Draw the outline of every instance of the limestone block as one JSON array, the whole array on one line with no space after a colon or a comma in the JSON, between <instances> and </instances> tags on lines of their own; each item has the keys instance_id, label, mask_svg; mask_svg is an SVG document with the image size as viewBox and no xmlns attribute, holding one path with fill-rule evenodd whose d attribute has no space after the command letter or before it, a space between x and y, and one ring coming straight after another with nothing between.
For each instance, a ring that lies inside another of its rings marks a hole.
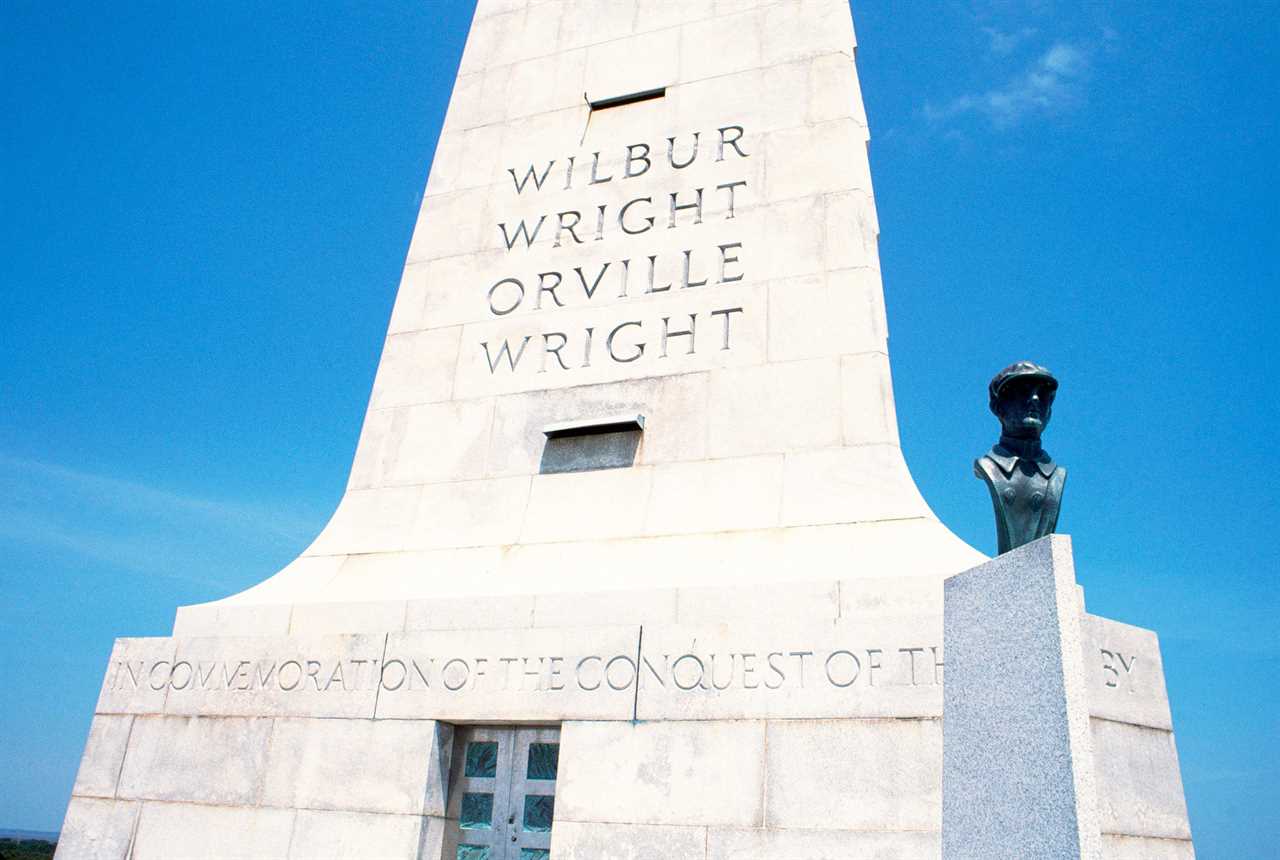
<instances>
[{"instance_id":1,"label":"limestone block","mask_svg":"<svg viewBox=\"0 0 1280 860\"><path fill-rule=\"evenodd\" d=\"M785 618L817 624L834 622L839 614L838 585L832 581L777 584L736 584L729 586L679 589L677 620L681 625L705 625L742 619L766 619ZM650 624L661 622L661 618L652 616L646 619Z\"/></svg>"},{"instance_id":2,"label":"limestone block","mask_svg":"<svg viewBox=\"0 0 1280 860\"><path fill-rule=\"evenodd\" d=\"M847 620L874 619L889 615L906 615L917 614L933 616L941 616L943 605L943 591L941 578L929 577L870 577L840 580L840 618Z\"/></svg>"},{"instance_id":3,"label":"limestone block","mask_svg":"<svg viewBox=\"0 0 1280 860\"><path fill-rule=\"evenodd\" d=\"M606 539L636 533L645 516L645 505L649 500L652 467L630 468L556 474L538 475L533 478L528 507L521 536L521 543Z\"/></svg>"},{"instance_id":4,"label":"limestone block","mask_svg":"<svg viewBox=\"0 0 1280 860\"><path fill-rule=\"evenodd\" d=\"M682 860L686 858L704 858L707 836L705 827L580 822L564 820L558 807L552 834L551 852L559 860Z\"/></svg>"},{"instance_id":5,"label":"limestone block","mask_svg":"<svg viewBox=\"0 0 1280 860\"><path fill-rule=\"evenodd\" d=\"M262 635L271 627L278 627L281 635L288 633L288 602L302 587L324 582L336 576L346 559L342 556L326 556L314 553L309 549L299 558L265 581L243 592L216 604L221 609L232 606L242 609L254 606L270 605L276 608L262 610L265 616L260 620L270 623L263 627L256 627L244 632ZM214 635L237 635L239 631L233 627L226 630L220 629ZM175 635L182 635L176 630Z\"/></svg>"},{"instance_id":6,"label":"limestone block","mask_svg":"<svg viewBox=\"0 0 1280 860\"><path fill-rule=\"evenodd\" d=\"M218 635L218 608L216 603L178 606L175 614L174 631L176 635ZM287 632L287 618L286 623L284 632Z\"/></svg>"},{"instance_id":7,"label":"limestone block","mask_svg":"<svg viewBox=\"0 0 1280 860\"><path fill-rule=\"evenodd\" d=\"M749 10L744 12L722 17L709 18L683 25L679 31L680 55L680 78L682 82L721 76L760 67L762 63L764 35L762 31L764 15L761 10Z\"/></svg>"},{"instance_id":8,"label":"limestone block","mask_svg":"<svg viewBox=\"0 0 1280 860\"><path fill-rule=\"evenodd\" d=\"M781 524L788 526L811 525L841 522L857 522L875 519L901 519L930 517L931 513L911 480L899 449L893 445L884 444L793 453L786 457Z\"/></svg>"},{"instance_id":9,"label":"limestone block","mask_svg":"<svg viewBox=\"0 0 1280 860\"><path fill-rule=\"evenodd\" d=\"M394 409L366 411L347 487L347 492L369 489L381 483L383 464L383 451L398 411ZM310 548L304 555L313 552Z\"/></svg>"},{"instance_id":10,"label":"limestone block","mask_svg":"<svg viewBox=\"0 0 1280 860\"><path fill-rule=\"evenodd\" d=\"M383 652L384 636L353 635L336 636L242 637L179 639L171 668L163 673L169 693L165 713L185 715L354 717L371 717L377 693L376 668Z\"/></svg>"},{"instance_id":11,"label":"limestone block","mask_svg":"<svg viewBox=\"0 0 1280 860\"><path fill-rule=\"evenodd\" d=\"M763 820L764 756L764 724L756 721L674 722L653 723L607 722L566 722L562 729L556 816L570 821L654 824L760 826ZM629 788L625 792L616 790L621 784Z\"/></svg>"},{"instance_id":12,"label":"limestone block","mask_svg":"<svg viewBox=\"0 0 1280 860\"><path fill-rule=\"evenodd\" d=\"M114 643L105 678L95 710L98 714L121 713L143 714L163 712L168 687L165 672L173 664L174 640L166 638L119 638Z\"/></svg>"},{"instance_id":13,"label":"limestone block","mask_svg":"<svg viewBox=\"0 0 1280 860\"><path fill-rule=\"evenodd\" d=\"M842 417L843 439L845 445L899 444L896 412L887 354L880 350L857 355L847 355L841 358ZM905 483L914 484L907 475Z\"/></svg>"},{"instance_id":14,"label":"limestone block","mask_svg":"<svg viewBox=\"0 0 1280 860\"><path fill-rule=\"evenodd\" d=\"M827 447L838 444L840 436L840 405L830 395L839 388L839 360L828 358L714 372L711 377L709 411L709 454L714 457L732 457Z\"/></svg>"},{"instance_id":15,"label":"limestone block","mask_svg":"<svg viewBox=\"0 0 1280 860\"><path fill-rule=\"evenodd\" d=\"M486 14L481 14L480 3L477 8L458 69L459 75L481 72L492 65L499 65L503 63L501 51L505 43L516 39L522 26L525 12L523 7L499 10L488 10Z\"/></svg>"},{"instance_id":16,"label":"limestone block","mask_svg":"<svg viewBox=\"0 0 1280 860\"><path fill-rule=\"evenodd\" d=\"M424 315L427 274L431 266L438 262L448 261L455 258L447 257L439 261L408 263L403 269L388 328L388 335L420 330L425 327ZM442 185L447 180L434 178L438 175L445 176L453 172L444 166L446 160L462 157L464 132L450 135L443 135L437 146L435 159L441 166L438 171L433 165L428 187L433 180ZM455 155L451 150L456 147L459 152Z\"/></svg>"},{"instance_id":17,"label":"limestone block","mask_svg":"<svg viewBox=\"0 0 1280 860\"><path fill-rule=\"evenodd\" d=\"M824 217L825 229L823 238L825 266L830 270L851 269L871 267L879 272L878 242L879 228L873 200L869 193L859 190L831 193L824 198Z\"/></svg>"},{"instance_id":18,"label":"limestone block","mask_svg":"<svg viewBox=\"0 0 1280 860\"><path fill-rule=\"evenodd\" d=\"M530 494L530 478L520 477L452 482L424 486L419 502L417 516L408 544L412 549L428 549L511 544L518 540Z\"/></svg>"},{"instance_id":19,"label":"limestone block","mask_svg":"<svg viewBox=\"0 0 1280 860\"><path fill-rule=\"evenodd\" d=\"M1099 796L1098 801L1103 833L1190 840L1190 830L1174 737L1171 732L1100 719L1092 719L1092 730Z\"/></svg>"},{"instance_id":20,"label":"limestone block","mask_svg":"<svg viewBox=\"0 0 1280 860\"><path fill-rule=\"evenodd\" d=\"M791 528L762 527L751 530L710 532L585 543L518 545L506 549L499 560L497 549L482 562L457 559L428 574L426 561L405 569L420 577L411 585L444 593L480 592L470 577L482 577L485 591L516 591L520 582L539 581L555 591L633 589L640 583L656 588L712 586L728 583L811 582L815 571L829 569L833 558L844 559L842 571L853 577L882 578L887 571L900 571L902 576L941 576L981 561L984 557L938 526L936 519L923 518ZM755 485L745 482L731 483L748 472L725 468L727 485L689 479L689 492L704 497L718 486L738 487L742 492L711 493L710 499L723 506L740 504ZM690 503L684 508L701 522L714 521L716 509L700 508ZM673 529L681 527L679 518L672 517ZM502 576L492 576L501 563ZM711 467L703 473L717 475Z\"/></svg>"},{"instance_id":21,"label":"limestone block","mask_svg":"<svg viewBox=\"0 0 1280 860\"><path fill-rule=\"evenodd\" d=\"M254 635L281 636L289 634L292 609L289 604L247 604L223 604L218 607L216 630L185 633L175 625L174 636L184 638L213 635L228 636L243 636ZM322 560L339 562L330 568L335 572L343 557L335 557ZM297 562L312 561L312 559L298 559ZM319 564L311 569L320 569Z\"/></svg>"},{"instance_id":22,"label":"limestone block","mask_svg":"<svg viewBox=\"0 0 1280 860\"><path fill-rule=\"evenodd\" d=\"M837 52L852 53L855 43L852 18L848 4L834 0L819 0L815 2L773 4L767 8L764 23L764 63L769 65Z\"/></svg>"},{"instance_id":23,"label":"limestone block","mask_svg":"<svg viewBox=\"0 0 1280 860\"><path fill-rule=\"evenodd\" d=\"M700 136L704 146L718 141L717 129L738 124L745 130L743 149L751 157L753 173L748 178L749 188L763 190L764 172L753 172L763 165L762 151L753 144L758 135L778 129L796 128L807 124L807 99L796 95L807 91L808 79L808 60L794 63L755 69L699 80L685 80L667 90L670 116L686 119L692 130L705 129ZM704 158L714 157L714 152L703 149L696 164L702 164ZM736 162L738 169L746 167L744 163ZM696 188L701 182L690 182Z\"/></svg>"},{"instance_id":24,"label":"limestone block","mask_svg":"<svg viewBox=\"0 0 1280 860\"><path fill-rule=\"evenodd\" d=\"M506 547L493 546L421 551L374 553L349 557L338 575L307 595L331 602L366 602L374 595L395 599L420 599L433 596L447 596L474 592L481 582L492 583L492 591L516 591L508 583L493 580L491 576L499 571Z\"/></svg>"},{"instance_id":25,"label":"limestone block","mask_svg":"<svg viewBox=\"0 0 1280 860\"><path fill-rule=\"evenodd\" d=\"M487 472L490 476L537 474L546 442L543 428L553 423L629 413L650 415L656 411L662 380L640 380L614 385L580 386L564 390L551 399L540 393L518 393L495 398L495 412L487 463ZM650 433L659 430L647 424L642 444L648 446Z\"/></svg>"},{"instance_id":26,"label":"limestone block","mask_svg":"<svg viewBox=\"0 0 1280 860\"><path fill-rule=\"evenodd\" d=\"M139 807L139 803L72 796L58 838L55 860L127 860Z\"/></svg>"},{"instance_id":27,"label":"limestone block","mask_svg":"<svg viewBox=\"0 0 1280 860\"><path fill-rule=\"evenodd\" d=\"M288 857L295 810L195 805L176 803L148 803L143 805L130 860L174 860L176 846L181 846L181 860L283 860Z\"/></svg>"},{"instance_id":28,"label":"limestone block","mask_svg":"<svg viewBox=\"0 0 1280 860\"><path fill-rule=\"evenodd\" d=\"M768 285L769 358L774 361L789 361L820 357L834 353L884 352L885 334L878 273L868 268L813 275L773 282ZM881 396L882 385L876 384L869 392L874 396Z\"/></svg>"},{"instance_id":29,"label":"limestone block","mask_svg":"<svg viewBox=\"0 0 1280 860\"><path fill-rule=\"evenodd\" d=\"M840 193L826 198L806 197L769 204L761 209L758 227L752 226L754 244L746 244L746 248L757 247L769 248L768 256L752 268L753 276L763 281L773 281L828 270L858 268L871 264L867 256L824 256L826 247L833 241L843 241L843 235L832 235L832 229L821 230L816 227L832 220L827 208L828 198L842 198Z\"/></svg>"},{"instance_id":30,"label":"limestone block","mask_svg":"<svg viewBox=\"0 0 1280 860\"><path fill-rule=\"evenodd\" d=\"M292 860L365 860L369 858L414 858L430 856L419 854L419 848L426 819L415 815L394 815L300 809L296 814L288 856Z\"/></svg>"},{"instance_id":31,"label":"limestone block","mask_svg":"<svg viewBox=\"0 0 1280 860\"><path fill-rule=\"evenodd\" d=\"M873 832L842 830L804 830L770 829L732 829L710 828L708 835L706 860L808 860L924 860L936 860L940 855L939 834L935 831L877 833Z\"/></svg>"},{"instance_id":32,"label":"limestone block","mask_svg":"<svg viewBox=\"0 0 1280 860\"><path fill-rule=\"evenodd\" d=\"M398 410L384 450L384 479L388 484L416 484L440 481L453 481L483 477L484 456L488 446L488 434L492 421L493 405L491 400L479 400L420 405Z\"/></svg>"},{"instance_id":33,"label":"limestone block","mask_svg":"<svg viewBox=\"0 0 1280 860\"><path fill-rule=\"evenodd\" d=\"M946 654L943 855L947 858L1019 858L1031 856L1064 856L1094 858L1100 856L1100 833L1087 686L1082 656L1081 608L1068 537L1052 535L1013 550L971 570L948 578L943 586ZM1017 655L1017 659L991 660L992 654Z\"/></svg>"},{"instance_id":34,"label":"limestone block","mask_svg":"<svg viewBox=\"0 0 1280 860\"><path fill-rule=\"evenodd\" d=\"M157 800L250 805L256 802L261 787L267 748L271 733L271 720L255 718L145 716L135 720L124 765L121 771L117 793L123 799Z\"/></svg>"},{"instance_id":35,"label":"limestone block","mask_svg":"<svg viewBox=\"0 0 1280 860\"><path fill-rule=\"evenodd\" d=\"M510 630L432 631L389 635L382 670L382 684L377 703L377 718L414 719L430 718L457 721L556 721L568 719L624 720L633 717L638 629L621 627Z\"/></svg>"},{"instance_id":36,"label":"limestone block","mask_svg":"<svg viewBox=\"0 0 1280 860\"><path fill-rule=\"evenodd\" d=\"M604 43L592 44L588 50L585 80L587 97L592 101L624 95L665 86L676 82L680 59L678 34L665 31L638 34Z\"/></svg>"},{"instance_id":37,"label":"limestone block","mask_svg":"<svg viewBox=\"0 0 1280 860\"><path fill-rule=\"evenodd\" d=\"M803 127L769 132L766 136L764 157L769 165L764 199L771 203L824 194L857 190L869 195L872 189L869 165L865 156L865 128L850 117Z\"/></svg>"},{"instance_id":38,"label":"limestone block","mask_svg":"<svg viewBox=\"0 0 1280 860\"><path fill-rule=\"evenodd\" d=\"M492 209L491 196L487 186L455 191L426 198L413 233L407 259L415 262L462 254L468 254L496 248L498 239L491 225L496 222ZM483 73L483 91L477 95L481 105L497 105L500 113L505 100L505 86L508 70L504 68ZM484 125L479 120L473 125ZM455 89L455 101L459 95ZM486 96L492 101L483 101Z\"/></svg>"},{"instance_id":39,"label":"limestone block","mask_svg":"<svg viewBox=\"0 0 1280 860\"><path fill-rule=\"evenodd\" d=\"M522 9L529 5L529 0L478 0L474 17L475 22L492 15L501 14Z\"/></svg>"},{"instance_id":40,"label":"limestone block","mask_svg":"<svg viewBox=\"0 0 1280 860\"><path fill-rule=\"evenodd\" d=\"M695 3L672 3L667 0L636 0L635 32L649 32L657 30L663 30L683 24L698 21L706 18L714 11L705 4Z\"/></svg>"},{"instance_id":41,"label":"limestone block","mask_svg":"<svg viewBox=\"0 0 1280 860\"><path fill-rule=\"evenodd\" d=\"M665 464L653 467L653 480L644 530L648 534L672 534L720 531L735 528L766 528L776 526L781 499L782 459L779 455Z\"/></svg>"},{"instance_id":42,"label":"limestone block","mask_svg":"<svg viewBox=\"0 0 1280 860\"><path fill-rule=\"evenodd\" d=\"M504 42L494 57L500 62L523 64L533 59L556 51L560 21L560 6L554 2L546 5L532 4L522 12L519 31Z\"/></svg>"},{"instance_id":43,"label":"limestone block","mask_svg":"<svg viewBox=\"0 0 1280 860\"><path fill-rule=\"evenodd\" d=\"M1108 860L1195 860L1195 851L1192 843L1188 840L1162 839L1143 837L1132 837L1104 833L1102 838L1103 852L1102 856Z\"/></svg>"},{"instance_id":44,"label":"limestone block","mask_svg":"<svg viewBox=\"0 0 1280 860\"><path fill-rule=\"evenodd\" d=\"M490 153L500 150L506 129L506 125L491 125L442 134L437 143L426 188L425 195L429 197L454 191L490 185L499 178L498 166L488 159L476 157L478 153ZM398 317L398 311L393 310L393 321ZM397 330L393 323L392 331Z\"/></svg>"},{"instance_id":45,"label":"limestone block","mask_svg":"<svg viewBox=\"0 0 1280 860\"><path fill-rule=\"evenodd\" d=\"M602 3L597 0L565 0L559 44L561 50L617 40L634 32L637 8L635 0L614 0Z\"/></svg>"},{"instance_id":46,"label":"limestone block","mask_svg":"<svg viewBox=\"0 0 1280 860\"><path fill-rule=\"evenodd\" d=\"M456 326L389 335L387 339L374 382L369 408L374 409L434 402L450 399L453 372L456 366L461 327Z\"/></svg>"},{"instance_id":47,"label":"limestone block","mask_svg":"<svg viewBox=\"0 0 1280 860\"><path fill-rule=\"evenodd\" d=\"M810 67L809 123L820 123L835 119L850 118L865 129L867 123L858 79L852 53L839 52L813 57Z\"/></svg>"},{"instance_id":48,"label":"limestone block","mask_svg":"<svg viewBox=\"0 0 1280 860\"><path fill-rule=\"evenodd\" d=\"M100 715L93 718L84 752L72 791L73 796L114 798L134 717L127 715Z\"/></svg>"},{"instance_id":49,"label":"limestone block","mask_svg":"<svg viewBox=\"0 0 1280 860\"><path fill-rule=\"evenodd\" d=\"M273 577L236 597L235 601L225 600L177 608L174 626L174 636L181 638L227 635L288 635L291 609L288 603L256 603L250 602L283 591L283 579L292 578L302 567L310 572L331 568L334 573L345 557L335 556L316 558L297 558ZM313 564L313 562L326 562L332 564Z\"/></svg>"},{"instance_id":50,"label":"limestone block","mask_svg":"<svg viewBox=\"0 0 1280 860\"><path fill-rule=\"evenodd\" d=\"M443 128L454 132L488 125L501 124L507 119L505 98L512 65L493 65L481 72L457 77Z\"/></svg>"},{"instance_id":51,"label":"limestone block","mask_svg":"<svg viewBox=\"0 0 1280 860\"><path fill-rule=\"evenodd\" d=\"M517 118L556 112L568 108L585 108L582 97L584 86L587 53L584 49L551 54L527 61L513 67L509 81L506 110L508 117ZM514 123L510 127L516 129Z\"/></svg>"},{"instance_id":52,"label":"limestone block","mask_svg":"<svg viewBox=\"0 0 1280 860\"><path fill-rule=\"evenodd\" d=\"M479 99L484 80L484 72L482 70L456 76L442 129L442 134L458 134L475 125L474 118L476 110L475 102Z\"/></svg>"},{"instance_id":53,"label":"limestone block","mask_svg":"<svg viewBox=\"0 0 1280 860\"><path fill-rule=\"evenodd\" d=\"M1172 724L1158 640L1154 632L1092 615L1085 615L1083 623L1084 627L1085 663L1088 670L1090 712L1092 716L1172 731Z\"/></svg>"},{"instance_id":54,"label":"limestone block","mask_svg":"<svg viewBox=\"0 0 1280 860\"><path fill-rule=\"evenodd\" d=\"M414 285L420 283L422 301L419 314L419 327L438 327L476 321L483 318L487 310L485 299L487 288L463 289L459 286L475 282L478 273L502 271L508 253L504 250L490 250L435 259L425 263L406 266L406 279L413 271Z\"/></svg>"},{"instance_id":55,"label":"limestone block","mask_svg":"<svg viewBox=\"0 0 1280 860\"><path fill-rule=\"evenodd\" d=\"M477 597L441 598L408 602L405 628L407 632L431 630L468 630L531 627L535 600L532 595L486 595Z\"/></svg>"},{"instance_id":56,"label":"limestone block","mask_svg":"<svg viewBox=\"0 0 1280 860\"><path fill-rule=\"evenodd\" d=\"M429 720L307 719L278 719L272 736L261 803L266 806L395 814L400 816L445 815L444 794L452 745L452 728ZM418 828L384 823L379 829L394 832L416 844Z\"/></svg>"},{"instance_id":57,"label":"limestone block","mask_svg":"<svg viewBox=\"0 0 1280 860\"><path fill-rule=\"evenodd\" d=\"M641 651L641 686L637 700L638 719L709 719L877 717L936 717L941 715L941 673L936 669L941 635L938 617L884 617L873 622L841 623L772 619L702 627L645 625Z\"/></svg>"},{"instance_id":58,"label":"limestone block","mask_svg":"<svg viewBox=\"0 0 1280 860\"><path fill-rule=\"evenodd\" d=\"M534 597L534 627L572 627L610 625L637 625L647 623L675 623L677 608L677 592L674 588L638 591L611 591L584 593L539 594Z\"/></svg>"},{"instance_id":59,"label":"limestone block","mask_svg":"<svg viewBox=\"0 0 1280 860\"><path fill-rule=\"evenodd\" d=\"M337 634L349 634L362 633L371 635L404 628L406 606L403 601L362 601L358 603L300 603L293 606L290 627L290 635L310 637Z\"/></svg>"},{"instance_id":60,"label":"limestone block","mask_svg":"<svg viewBox=\"0 0 1280 860\"><path fill-rule=\"evenodd\" d=\"M405 549L421 495L421 490L418 486L379 487L370 489L349 490L343 497L329 522L307 551L311 554L332 556ZM403 410L397 410L397 416L402 417Z\"/></svg>"},{"instance_id":61,"label":"limestone block","mask_svg":"<svg viewBox=\"0 0 1280 860\"><path fill-rule=\"evenodd\" d=\"M770 827L925 831L936 829L941 813L941 786L942 730L938 720L905 720L775 721L768 723L767 758L766 821Z\"/></svg>"},{"instance_id":62,"label":"limestone block","mask_svg":"<svg viewBox=\"0 0 1280 860\"><path fill-rule=\"evenodd\" d=\"M778 543L773 532L749 531L709 535L705 534L562 544L520 545L510 548L507 559L510 570L522 578L554 582L557 591L571 592L576 591L631 590L640 585L656 588L677 587L690 581L689 570L699 571L699 582L716 583L736 575L745 576L758 557L752 552L763 552ZM672 565L666 559L680 558L680 565Z\"/></svg>"}]
</instances>

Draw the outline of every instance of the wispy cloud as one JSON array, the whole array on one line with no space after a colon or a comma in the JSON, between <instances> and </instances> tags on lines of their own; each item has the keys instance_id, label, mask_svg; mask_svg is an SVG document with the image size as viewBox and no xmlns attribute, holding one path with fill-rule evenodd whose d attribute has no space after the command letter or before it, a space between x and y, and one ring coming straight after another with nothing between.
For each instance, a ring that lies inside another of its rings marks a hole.
<instances>
[{"instance_id":1,"label":"wispy cloud","mask_svg":"<svg viewBox=\"0 0 1280 860\"><path fill-rule=\"evenodd\" d=\"M926 104L921 112L932 122L940 123L968 114L976 114L986 118L997 128L1009 128L1032 116L1055 114L1081 103L1084 96L1084 86L1090 66L1088 53L1083 47L1066 42L1057 42L1050 47L1026 69L1001 85L979 93L964 94L941 106Z\"/></svg>"},{"instance_id":2,"label":"wispy cloud","mask_svg":"<svg viewBox=\"0 0 1280 860\"><path fill-rule=\"evenodd\" d=\"M301 548L314 532L315 521L287 507L206 498L119 477L89 472L49 463L0 455L0 484L7 489L0 499L0 540L48 551L64 553L135 574L162 577L226 588L242 581L245 565L262 564L267 558Z\"/></svg>"},{"instance_id":3,"label":"wispy cloud","mask_svg":"<svg viewBox=\"0 0 1280 860\"><path fill-rule=\"evenodd\" d=\"M997 57L1006 57L1014 53L1023 43L1037 35L1038 29L1031 27L1024 27L1008 31L993 27L985 26L981 28L988 38L990 53Z\"/></svg>"}]
</instances>

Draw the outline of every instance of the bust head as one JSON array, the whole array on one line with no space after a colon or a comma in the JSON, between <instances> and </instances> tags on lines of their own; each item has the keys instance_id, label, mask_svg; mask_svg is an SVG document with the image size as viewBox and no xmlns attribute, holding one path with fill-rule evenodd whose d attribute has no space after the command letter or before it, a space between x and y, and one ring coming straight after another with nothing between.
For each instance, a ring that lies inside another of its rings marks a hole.
<instances>
[{"instance_id":1,"label":"bust head","mask_svg":"<svg viewBox=\"0 0 1280 860\"><path fill-rule=\"evenodd\" d=\"M1003 436L1018 439L1038 439L1050 420L1053 402L1058 386L1057 380L1048 369L1028 361L1020 361L1001 370L989 383L989 407L1001 423Z\"/></svg>"}]
</instances>

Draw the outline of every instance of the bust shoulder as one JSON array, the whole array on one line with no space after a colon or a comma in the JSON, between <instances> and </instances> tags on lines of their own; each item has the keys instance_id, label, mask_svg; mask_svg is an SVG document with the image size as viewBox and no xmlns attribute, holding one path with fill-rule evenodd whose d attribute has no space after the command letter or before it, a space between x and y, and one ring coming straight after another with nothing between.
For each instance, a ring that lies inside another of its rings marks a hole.
<instances>
[{"instance_id":1,"label":"bust shoulder","mask_svg":"<svg viewBox=\"0 0 1280 860\"><path fill-rule=\"evenodd\" d=\"M1006 479L1006 473L997 460L989 453L977 458L974 462L974 475L991 483Z\"/></svg>"}]
</instances>

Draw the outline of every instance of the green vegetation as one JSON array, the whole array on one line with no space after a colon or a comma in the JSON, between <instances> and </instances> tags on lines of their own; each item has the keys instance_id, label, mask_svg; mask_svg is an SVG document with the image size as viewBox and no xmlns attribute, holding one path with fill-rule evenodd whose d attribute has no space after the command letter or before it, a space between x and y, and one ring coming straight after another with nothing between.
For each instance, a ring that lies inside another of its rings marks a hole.
<instances>
[{"instance_id":1,"label":"green vegetation","mask_svg":"<svg viewBox=\"0 0 1280 860\"><path fill-rule=\"evenodd\" d=\"M50 860L54 854L56 843L41 839L19 839L0 837L0 860Z\"/></svg>"}]
</instances>

